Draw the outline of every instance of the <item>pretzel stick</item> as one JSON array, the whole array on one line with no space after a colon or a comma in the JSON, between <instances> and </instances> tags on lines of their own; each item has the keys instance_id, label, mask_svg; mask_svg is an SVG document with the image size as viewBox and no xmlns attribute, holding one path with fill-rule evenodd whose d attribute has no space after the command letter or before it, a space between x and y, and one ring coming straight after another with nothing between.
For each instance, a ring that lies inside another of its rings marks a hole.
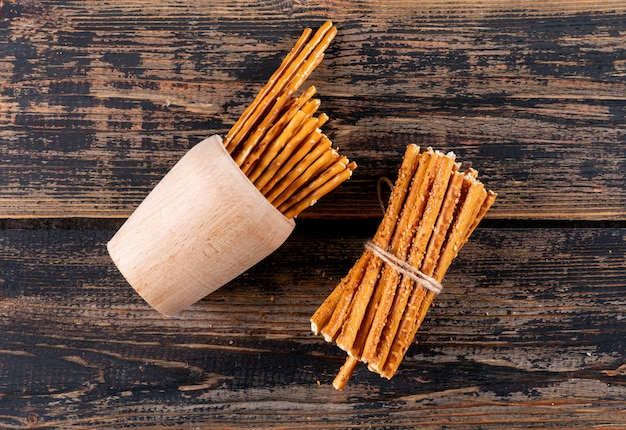
<instances>
[{"instance_id":1,"label":"pretzel stick","mask_svg":"<svg viewBox=\"0 0 626 430\"><path fill-rule=\"evenodd\" d=\"M255 155L254 158L259 161L252 170L252 163L247 165L249 169L245 169L246 163L242 164L242 169L249 179L254 183L267 166L273 157L299 129L304 122L308 119L306 113L301 110L299 110L289 121L286 126L282 129L280 134L276 138L272 140L270 145L266 148L257 147L263 155ZM247 162L251 157L245 161Z\"/></svg>"},{"instance_id":2,"label":"pretzel stick","mask_svg":"<svg viewBox=\"0 0 626 430\"><path fill-rule=\"evenodd\" d=\"M429 243L427 251L420 268L423 273L432 273L434 267L439 256L439 253L453 219L455 209L459 199L463 182L463 174L456 172L451 177L438 219L433 230L433 235ZM375 358L371 360L368 367L372 370L380 373L388 355L411 294L425 294L425 289L418 284L414 284L408 277L404 277L396 295L392 308L392 312L382 333L377 348ZM413 292L413 289L421 289L417 292Z\"/></svg>"},{"instance_id":3,"label":"pretzel stick","mask_svg":"<svg viewBox=\"0 0 626 430\"><path fill-rule=\"evenodd\" d=\"M437 183L442 181L442 169L447 172L454 163L451 158L444 157L442 153L436 151L432 156L431 167L417 190L415 199L420 205L410 212L411 216L404 219L409 221L404 227L405 237L405 244L402 248L397 250L391 249L391 253L401 260L409 259L411 248L415 254L416 242L420 238L415 236L421 231L429 231L433 224L438 206L433 207L433 199L425 197L435 189L435 203L441 199L440 195L445 191L446 179L444 184ZM400 274L395 267L387 265L371 301L359 332L355 341L353 354L360 354L362 361L367 363L375 352L376 345L374 341L380 336L380 332L384 326L387 314L392 303L396 290L401 278ZM363 353L365 348L369 350L367 354ZM407 204L404 209L411 209Z\"/></svg>"},{"instance_id":4,"label":"pretzel stick","mask_svg":"<svg viewBox=\"0 0 626 430\"><path fill-rule=\"evenodd\" d=\"M334 37L337 30L329 20L323 25L322 25L293 62L268 96L269 99L276 101L268 112L264 114L263 119L251 135L244 143L241 152L235 159L238 165L241 165L247 156L254 148L268 129L273 124L280 114L287 102L323 59L323 53Z\"/></svg>"},{"instance_id":5,"label":"pretzel stick","mask_svg":"<svg viewBox=\"0 0 626 430\"><path fill-rule=\"evenodd\" d=\"M225 138L223 143L229 153L233 152L241 142L245 139L245 135L253 129L254 125L263 114L271 100L268 95L281 77L289 67L300 52L307 41L312 32L311 28L306 28L292 49L284 59L278 69L272 75L266 84L258 94L255 99L246 109L229 131Z\"/></svg>"},{"instance_id":6,"label":"pretzel stick","mask_svg":"<svg viewBox=\"0 0 626 430\"><path fill-rule=\"evenodd\" d=\"M294 46L252 102L229 131L224 140L224 145L237 165L264 196L284 213L295 216L349 178L357 164L345 160L341 168L335 167L318 177L324 171L340 156L331 149L332 143L321 131L321 127L328 119L327 115L321 113L317 119L313 117L320 105L320 100L311 100L316 91L313 85L298 97L293 97L304 82L321 62L325 51L336 35L337 30L331 21L325 21L313 35L312 29L305 29Z\"/></svg>"},{"instance_id":7,"label":"pretzel stick","mask_svg":"<svg viewBox=\"0 0 626 430\"><path fill-rule=\"evenodd\" d=\"M292 159L303 155L303 158L293 165L290 161L278 171L277 176L283 176L271 190L264 194L267 199L276 206L281 204L289 197L285 193L286 189L316 160L327 151L332 149L331 147L332 143L327 137L320 132L316 130L307 142L307 146L313 141L312 149L303 154L297 153ZM291 168L287 169L288 165Z\"/></svg>"},{"instance_id":8,"label":"pretzel stick","mask_svg":"<svg viewBox=\"0 0 626 430\"><path fill-rule=\"evenodd\" d=\"M269 167L260 178L256 181L256 185L264 195L269 194L273 187L310 151L322 136L320 128L328 119L327 115L322 113L316 118L309 119L310 123L304 125L295 137L291 139L283 149L276 159L274 159ZM310 125L313 127L306 136L302 137L309 129ZM314 126L312 121L315 121Z\"/></svg>"},{"instance_id":9,"label":"pretzel stick","mask_svg":"<svg viewBox=\"0 0 626 430\"><path fill-rule=\"evenodd\" d=\"M261 137L261 129L257 128L256 132L260 134L254 136L261 138L253 145L247 145L238 152L233 158L245 174L252 168L265 149L273 140L277 138L293 118L312 97L316 92L316 88L312 85L304 93L294 100L292 97L289 105L284 105L284 111L280 116L264 135ZM282 99L286 96L280 96Z\"/></svg>"},{"instance_id":10,"label":"pretzel stick","mask_svg":"<svg viewBox=\"0 0 626 430\"><path fill-rule=\"evenodd\" d=\"M409 264L413 267L420 267L429 241L442 206L454 164L454 156L450 154L445 156L440 153L436 153L439 163L432 187L428 194L426 206L419 220L419 226L410 246L410 248L395 255L402 259L407 259ZM382 279L388 279L386 284L382 285L382 296L376 306L370 306L376 309L376 313L364 343L364 348L360 358L366 363L374 360L379 340L388 318L389 314L399 282L400 275L396 269L390 268L394 275ZM407 279L411 279L407 276L401 278Z\"/></svg>"},{"instance_id":11,"label":"pretzel stick","mask_svg":"<svg viewBox=\"0 0 626 430\"><path fill-rule=\"evenodd\" d=\"M420 158L419 147L415 145L409 145L405 152L395 185L389 198L389 204L382 221L372 241L383 249L387 248L395 231L397 220L405 202L410 184L420 164ZM378 274L376 268L370 267L372 254L371 250L365 250L364 259L367 265L363 272L363 276L351 278L352 282L346 285L343 293L334 310L328 323L320 329L326 339L334 340L341 329L350 311L353 299L366 275L371 277ZM368 278L366 282L372 282Z\"/></svg>"},{"instance_id":12,"label":"pretzel stick","mask_svg":"<svg viewBox=\"0 0 626 430\"><path fill-rule=\"evenodd\" d=\"M443 247L443 251L433 273L425 273L433 276L437 281L441 282L452 260L462 245L465 238L467 230L472 224L487 194L482 184L469 175L464 175L472 178L455 220L447 239ZM416 332L423 321L424 317L434 298L435 294L428 290L422 300L420 295L413 295L417 300L410 299L404 316L399 326L394 343L391 347L387 360L380 375L390 379L396 371L408 348L413 341Z\"/></svg>"},{"instance_id":13,"label":"pretzel stick","mask_svg":"<svg viewBox=\"0 0 626 430\"><path fill-rule=\"evenodd\" d=\"M247 160L242 168L246 173L252 182L255 182L257 188L261 188L256 182L258 178L265 170L283 148L286 145L301 131L303 127L317 110L320 104L320 100L316 99L309 101L298 111L281 132L279 136L272 140L270 144L257 147L253 153L249 158L254 157L256 164L248 169L244 170L247 166ZM297 137L302 140L314 129L317 121L312 124L309 124L308 129L304 134Z\"/></svg>"},{"instance_id":14,"label":"pretzel stick","mask_svg":"<svg viewBox=\"0 0 626 430\"><path fill-rule=\"evenodd\" d=\"M285 127L291 120L316 93L316 87L311 86L297 98L292 100L288 106L285 106L285 111L275 123L268 131L263 138L254 148L250 148L250 153L241 152L234 157L235 161L240 167L244 173L248 172L254 165L267 146L282 132Z\"/></svg>"},{"instance_id":15,"label":"pretzel stick","mask_svg":"<svg viewBox=\"0 0 626 430\"><path fill-rule=\"evenodd\" d=\"M310 179L314 177L319 172L334 162L339 155L335 150L330 147L330 141L322 135L320 148L316 148L306 157L299 163L285 179L285 183L289 182L280 195L271 201L275 207L279 207L295 193Z\"/></svg>"},{"instance_id":16,"label":"pretzel stick","mask_svg":"<svg viewBox=\"0 0 626 430\"><path fill-rule=\"evenodd\" d=\"M329 148L317 159L304 170L301 175L296 178L279 197L273 202L277 208L285 210L290 206L286 206L286 202L310 181L314 180L318 174L322 172L329 167L341 157L335 149Z\"/></svg>"},{"instance_id":17,"label":"pretzel stick","mask_svg":"<svg viewBox=\"0 0 626 430\"><path fill-rule=\"evenodd\" d=\"M265 196L272 195L277 196L275 188L280 181L288 174L292 171L294 167L308 155L309 155L319 142L324 136L320 128L327 122L328 118L327 114L321 113L317 118L317 125L301 143L295 146L287 159L282 162L275 174L271 176L267 182L260 190ZM329 148L331 145L331 141L326 138L325 139Z\"/></svg>"},{"instance_id":18,"label":"pretzel stick","mask_svg":"<svg viewBox=\"0 0 626 430\"><path fill-rule=\"evenodd\" d=\"M410 241L414 232L425 205L425 201L418 198L424 194L418 191L430 188L438 163L433 151L429 151L422 154L417 172L411 183L410 189L390 245L391 253L405 259L404 252L410 245ZM336 341L338 346L352 355L356 353L351 349L359 332L373 294L376 290L377 282L385 282L385 276L395 276L388 269L383 271L383 276L378 275L383 267L383 262L378 257L371 260L363 281L356 295L349 314ZM363 329L368 332L369 327Z\"/></svg>"},{"instance_id":19,"label":"pretzel stick","mask_svg":"<svg viewBox=\"0 0 626 430\"><path fill-rule=\"evenodd\" d=\"M487 196L480 209L473 223L470 227L467 232L466 241L467 241L476 228L480 222L484 217L495 201L498 194L490 190L487 191Z\"/></svg>"},{"instance_id":20,"label":"pretzel stick","mask_svg":"<svg viewBox=\"0 0 626 430\"><path fill-rule=\"evenodd\" d=\"M331 178L318 187L306 197L292 206L284 212L285 216L289 218L295 218L304 210L309 207L314 205L318 200L335 189L343 182L350 178L353 172L356 167L356 163L352 162L347 165L345 169L336 174Z\"/></svg>"},{"instance_id":21,"label":"pretzel stick","mask_svg":"<svg viewBox=\"0 0 626 430\"><path fill-rule=\"evenodd\" d=\"M329 139L322 140L323 134L318 127L309 134L306 139L300 146L279 169L262 188L261 191L266 197L271 202L282 193L289 184L285 177L290 174L294 174L294 167L314 151L322 151L331 146L331 143Z\"/></svg>"},{"instance_id":22,"label":"pretzel stick","mask_svg":"<svg viewBox=\"0 0 626 430\"><path fill-rule=\"evenodd\" d=\"M249 178L253 181L256 187L261 191L268 183L272 178L276 177L280 169L302 142L310 136L312 132L316 129L319 121L314 117L309 117L302 125L296 134L289 139L277 155L270 162L260 175L257 172L265 162L261 161L255 168Z\"/></svg>"},{"instance_id":23,"label":"pretzel stick","mask_svg":"<svg viewBox=\"0 0 626 430\"><path fill-rule=\"evenodd\" d=\"M335 159L332 164L317 173L312 180L302 187L288 199L284 203L279 206L279 210L284 213L290 208L305 198L316 189L324 184L330 179L347 169L348 159L344 156Z\"/></svg>"}]
</instances>

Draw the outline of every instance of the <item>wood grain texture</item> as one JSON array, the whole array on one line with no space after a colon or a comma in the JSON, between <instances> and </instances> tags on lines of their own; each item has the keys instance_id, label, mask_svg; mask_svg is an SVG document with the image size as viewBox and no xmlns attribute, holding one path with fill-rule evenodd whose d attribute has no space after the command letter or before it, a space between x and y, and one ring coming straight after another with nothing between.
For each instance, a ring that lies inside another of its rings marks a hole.
<instances>
[{"instance_id":1,"label":"wood grain texture","mask_svg":"<svg viewBox=\"0 0 626 430\"><path fill-rule=\"evenodd\" d=\"M516 2L502 1L346 2L180 2L144 1L112 2L86 1L74 2L15 0L0 2L0 216L16 218L59 217L125 218L186 150L212 133L225 134L290 48L304 26L316 26L329 17L337 24L340 32L310 82L318 87L323 109L332 118L326 127L333 142L360 165L353 179L302 215L311 218L370 218L380 216L375 188L378 177L394 175L407 142L456 152L465 165L477 168L486 183L501 194L490 218L625 220L626 204L622 171L626 168L624 116L626 111L626 5L620 1Z\"/></svg>"},{"instance_id":2,"label":"wood grain texture","mask_svg":"<svg viewBox=\"0 0 626 430\"><path fill-rule=\"evenodd\" d=\"M626 228L626 120L626 2L613 0L506 1L502 0L346 1L80 1L0 0L0 428L484 428L626 428ZM276 253L176 318L164 318L154 311L127 285L106 254L105 243L166 172L196 143L213 134L225 134L287 53L305 26L316 27L331 18L340 31L308 83L317 86L322 110L331 117L324 130L343 153L360 164L352 179L303 214L293 235ZM394 179L407 143L454 151L464 166L477 168L486 186L500 194L494 207L449 269L444 290L430 310L397 375L389 382L359 366L345 391L337 392L330 385L345 357L342 351L310 333L309 317L358 258L381 217L376 187L381 176Z\"/></svg>"},{"instance_id":3,"label":"wood grain texture","mask_svg":"<svg viewBox=\"0 0 626 430\"><path fill-rule=\"evenodd\" d=\"M304 222L280 250L239 278L175 318L164 318L147 306L121 278L106 255L105 244L114 231L32 230L4 230L0 237L0 427L5 428L167 428L260 428L283 427L324 428L440 428L446 426L473 428L589 428L595 426L621 427L625 425L626 375L624 357L626 301L623 294L626 229L478 229L448 272L443 293L438 297L397 375L389 382L359 367L345 391L337 392L329 385L344 358L342 352L310 333L308 318L362 251L363 243L375 229L373 223Z\"/></svg>"}]
</instances>

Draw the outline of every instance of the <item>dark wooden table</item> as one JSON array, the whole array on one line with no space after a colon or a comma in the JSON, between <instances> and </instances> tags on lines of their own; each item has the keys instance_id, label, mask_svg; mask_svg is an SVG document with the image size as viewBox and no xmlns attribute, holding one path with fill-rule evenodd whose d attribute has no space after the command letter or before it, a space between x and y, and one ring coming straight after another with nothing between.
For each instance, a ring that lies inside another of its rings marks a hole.
<instances>
[{"instance_id":1,"label":"dark wooden table","mask_svg":"<svg viewBox=\"0 0 626 430\"><path fill-rule=\"evenodd\" d=\"M0 0L0 428L434 428L626 428L626 4L620 0L580 1L454 1L386 2L74 1ZM360 166L352 179L299 218L295 232L275 254L175 318L160 317L127 285L108 257L105 244L151 188L188 149L206 136L225 133L248 104L306 26L315 27L331 18L340 29L323 62L308 81L316 86L330 120L325 129L336 145ZM453 151L464 164L479 169L481 180L500 195L494 207L448 271L444 291L436 300L396 376L389 381L359 367L344 392L330 386L345 353L310 333L309 317L356 260L382 217L375 190L378 177L394 177L407 143Z\"/></svg>"}]
</instances>

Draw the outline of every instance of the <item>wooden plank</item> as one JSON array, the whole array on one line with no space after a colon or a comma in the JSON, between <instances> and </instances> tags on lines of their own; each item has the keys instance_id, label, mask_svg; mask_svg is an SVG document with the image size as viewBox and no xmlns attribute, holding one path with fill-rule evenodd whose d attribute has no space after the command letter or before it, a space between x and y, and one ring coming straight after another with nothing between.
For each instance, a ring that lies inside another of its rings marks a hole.
<instances>
[{"instance_id":1,"label":"wooden plank","mask_svg":"<svg viewBox=\"0 0 626 430\"><path fill-rule=\"evenodd\" d=\"M410 142L457 152L464 164L479 169L485 182L501 195L489 216L493 218L626 220L626 196L622 172L626 168L625 137L626 6L622 1L513 2L496 0L477 3L469 0L384 3L323 2L267 4L219 1L207 3L132 0L127 2L45 2L12 0L0 4L0 217L126 217L183 153L206 135L225 133L283 57L304 26L314 26L331 17L340 30L323 63L311 79L322 97L322 109L332 117L326 129L335 143L361 166L351 181L304 214L310 218L370 218L379 216L375 185L380 176L394 176L405 145Z\"/></svg>"},{"instance_id":2,"label":"wooden plank","mask_svg":"<svg viewBox=\"0 0 626 430\"><path fill-rule=\"evenodd\" d=\"M593 426L624 427L626 310L624 295L626 230L618 228L520 229L479 228L449 270L443 293L437 299L397 375L389 382L359 367L345 391L337 392L329 384L343 360L343 353L309 332L308 318L362 252L363 242L374 232L375 222L303 222L280 250L248 272L175 318L162 318L139 299L110 263L104 247L113 230L4 230L0 232L0 422L1 428L82 427L132 428L149 427L239 428L288 426L311 428L383 428L460 426L489 428L516 425L532 428L588 428Z\"/></svg>"}]
</instances>

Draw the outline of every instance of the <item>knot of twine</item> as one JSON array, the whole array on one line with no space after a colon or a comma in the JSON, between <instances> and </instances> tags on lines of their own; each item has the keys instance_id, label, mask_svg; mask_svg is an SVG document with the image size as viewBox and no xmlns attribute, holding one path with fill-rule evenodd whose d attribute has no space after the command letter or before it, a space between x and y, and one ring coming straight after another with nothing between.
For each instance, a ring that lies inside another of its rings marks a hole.
<instances>
[{"instance_id":1,"label":"knot of twine","mask_svg":"<svg viewBox=\"0 0 626 430\"><path fill-rule=\"evenodd\" d=\"M406 261L399 258L393 254L375 244L371 241L367 241L365 245L366 249L370 250L373 254L392 267L403 275L407 276L425 288L438 295L442 291L443 287L437 280L432 277L425 274L411 265Z\"/></svg>"}]
</instances>

